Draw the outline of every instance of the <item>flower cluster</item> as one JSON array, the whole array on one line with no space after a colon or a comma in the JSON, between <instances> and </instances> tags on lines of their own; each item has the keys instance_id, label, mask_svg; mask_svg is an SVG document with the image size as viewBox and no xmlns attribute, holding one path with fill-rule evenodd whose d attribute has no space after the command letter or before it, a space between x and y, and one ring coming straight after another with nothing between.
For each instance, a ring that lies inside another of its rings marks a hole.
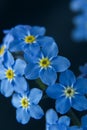
<instances>
[{"instance_id":1,"label":"flower cluster","mask_svg":"<svg viewBox=\"0 0 87 130\"><path fill-rule=\"evenodd\" d=\"M7 99L7 97L11 97L11 101L12 105L16 108L16 118L19 123L23 124L27 124L30 120L30 118L39 119L41 119L45 113L46 125L46 130L83 130L87 128L86 122L87 118L87 116L83 117L82 118L82 124L70 124L70 118L72 118L69 114L67 115L71 109L72 108L76 110L77 111L82 111L87 110L87 100L86 96L87 92L87 80L83 77L78 77L76 78L74 74L71 70L67 69L70 67L70 61L66 58L62 56L59 55L59 49L55 41L52 37L46 36L45 35L45 31L46 31L44 27L35 26L23 25L19 25L17 26L12 28L12 29L4 31L5 35L3 42L0 47L0 90L1 94L5 96ZM44 111L39 104L39 103L44 96L48 96L48 99L52 98L56 100L55 105L55 110L51 108L45 112ZM38 86L36 87L32 87L28 84L31 80L37 82ZM58 118L57 112L61 115ZM66 113L66 116L62 115ZM58 73L59 71L59 75L58 77ZM55 82L57 81L58 83Z\"/></svg>"},{"instance_id":2,"label":"flower cluster","mask_svg":"<svg viewBox=\"0 0 87 130\"><path fill-rule=\"evenodd\" d=\"M74 12L79 12L81 13L76 16L75 17L73 20L73 22L75 26L75 28L72 33L72 38L76 41L87 41L87 0L72 0L70 6L71 10L76 11Z\"/></svg>"}]
</instances>

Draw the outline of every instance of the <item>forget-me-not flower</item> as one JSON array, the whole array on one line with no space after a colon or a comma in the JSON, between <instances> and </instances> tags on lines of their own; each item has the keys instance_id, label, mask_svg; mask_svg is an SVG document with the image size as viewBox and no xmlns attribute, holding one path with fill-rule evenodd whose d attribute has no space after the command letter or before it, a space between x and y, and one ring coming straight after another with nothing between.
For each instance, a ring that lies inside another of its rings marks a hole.
<instances>
[{"instance_id":1,"label":"forget-me-not flower","mask_svg":"<svg viewBox=\"0 0 87 130\"><path fill-rule=\"evenodd\" d=\"M19 51L26 51L28 50L30 52L34 52L34 53L38 52L40 48L39 47L39 38L40 40L43 36L45 32L45 28L44 27L34 26L33 27L26 25L19 25L15 27L10 30L7 34L6 38L4 38L4 42L6 43L6 40L8 42L10 51L14 51L12 52ZM10 39L9 41L7 40Z\"/></svg>"},{"instance_id":2,"label":"forget-me-not flower","mask_svg":"<svg viewBox=\"0 0 87 130\"><path fill-rule=\"evenodd\" d=\"M14 59L10 52L8 50L5 54L4 59L5 57L4 62L5 63L0 64L0 77L1 83L0 90L3 95L7 97L10 97L8 96L12 95L13 91L19 92L26 91L27 87L27 83L24 77L23 78L25 68L26 66L26 64L24 60L19 59L18 58L15 62Z\"/></svg>"},{"instance_id":3,"label":"forget-me-not flower","mask_svg":"<svg viewBox=\"0 0 87 130\"><path fill-rule=\"evenodd\" d=\"M16 112L16 118L19 123L24 124L28 123L30 119L30 117L35 118L33 119L38 119L43 118L41 117L45 114L44 113L42 109L38 104L42 97L42 93L43 94L41 90L36 88L34 88L32 89L20 94L18 93L13 94L12 100L12 104L16 109L17 107Z\"/></svg>"},{"instance_id":4,"label":"forget-me-not flower","mask_svg":"<svg viewBox=\"0 0 87 130\"><path fill-rule=\"evenodd\" d=\"M44 37L43 44L41 50L36 57L32 59L29 55L30 54L25 54L25 59L27 60L28 64L25 70L25 75L27 79L35 79L39 78L43 81L42 82L48 85L54 84L57 78L57 72L61 72L64 71L70 67L70 63L68 59L62 56L58 56L60 55L57 56L58 53L58 49L56 44L53 39L47 38L46 40Z\"/></svg>"},{"instance_id":5,"label":"forget-me-not flower","mask_svg":"<svg viewBox=\"0 0 87 130\"><path fill-rule=\"evenodd\" d=\"M84 95L86 92L87 94L87 79L80 78L76 79L76 78L72 71L68 70L65 71L60 74L59 81L58 85L57 83L53 85L48 87L46 91L46 93L47 93L49 97L56 99L55 107L56 107L57 112L61 113L62 114L63 114L69 111L71 107L79 111L87 110L87 100L85 96Z\"/></svg>"}]
</instances>

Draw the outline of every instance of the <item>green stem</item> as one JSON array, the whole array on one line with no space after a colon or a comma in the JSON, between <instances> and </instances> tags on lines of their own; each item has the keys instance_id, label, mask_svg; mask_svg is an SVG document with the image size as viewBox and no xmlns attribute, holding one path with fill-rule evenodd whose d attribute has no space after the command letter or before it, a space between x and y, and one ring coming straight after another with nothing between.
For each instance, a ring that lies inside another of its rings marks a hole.
<instances>
[{"instance_id":1,"label":"green stem","mask_svg":"<svg viewBox=\"0 0 87 130\"><path fill-rule=\"evenodd\" d=\"M78 118L72 109L70 109L69 113L68 111L68 116L70 116L72 121L73 125L81 126L81 124Z\"/></svg>"},{"instance_id":2,"label":"green stem","mask_svg":"<svg viewBox=\"0 0 87 130\"><path fill-rule=\"evenodd\" d=\"M39 85L39 89L40 88L44 91L47 87L42 83L40 79L38 79L34 81Z\"/></svg>"}]
</instances>

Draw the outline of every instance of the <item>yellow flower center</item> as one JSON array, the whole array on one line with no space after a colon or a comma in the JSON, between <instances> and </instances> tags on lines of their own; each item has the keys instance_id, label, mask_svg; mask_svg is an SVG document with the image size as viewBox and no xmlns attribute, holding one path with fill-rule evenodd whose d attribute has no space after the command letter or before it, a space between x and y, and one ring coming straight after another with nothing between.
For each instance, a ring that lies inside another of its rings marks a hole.
<instances>
[{"instance_id":1,"label":"yellow flower center","mask_svg":"<svg viewBox=\"0 0 87 130\"><path fill-rule=\"evenodd\" d=\"M28 108L29 104L30 104L28 99L25 97L21 99L21 106L24 108Z\"/></svg>"},{"instance_id":2,"label":"yellow flower center","mask_svg":"<svg viewBox=\"0 0 87 130\"><path fill-rule=\"evenodd\" d=\"M13 79L15 74L14 75L14 71L10 69L9 68L6 72L6 76L9 80Z\"/></svg>"},{"instance_id":3,"label":"yellow flower center","mask_svg":"<svg viewBox=\"0 0 87 130\"><path fill-rule=\"evenodd\" d=\"M28 36L26 36L25 39L24 39L27 44L31 44L37 39L32 35Z\"/></svg>"},{"instance_id":4,"label":"yellow flower center","mask_svg":"<svg viewBox=\"0 0 87 130\"><path fill-rule=\"evenodd\" d=\"M50 60L47 58L42 58L39 63L40 67L45 68L47 68L50 64Z\"/></svg>"},{"instance_id":5,"label":"yellow flower center","mask_svg":"<svg viewBox=\"0 0 87 130\"><path fill-rule=\"evenodd\" d=\"M0 55L3 55L4 53L5 47L3 45L0 49Z\"/></svg>"},{"instance_id":6,"label":"yellow flower center","mask_svg":"<svg viewBox=\"0 0 87 130\"><path fill-rule=\"evenodd\" d=\"M65 88L64 92L67 98L68 97L73 97L75 93L75 90L73 88L69 87Z\"/></svg>"}]
</instances>

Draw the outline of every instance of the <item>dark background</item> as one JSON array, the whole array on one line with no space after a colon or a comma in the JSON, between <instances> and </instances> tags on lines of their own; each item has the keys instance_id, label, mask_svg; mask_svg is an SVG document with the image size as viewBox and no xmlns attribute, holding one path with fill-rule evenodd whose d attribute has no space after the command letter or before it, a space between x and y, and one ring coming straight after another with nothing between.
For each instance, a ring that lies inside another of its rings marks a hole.
<instances>
[{"instance_id":1,"label":"dark background","mask_svg":"<svg viewBox=\"0 0 87 130\"><path fill-rule=\"evenodd\" d=\"M2 32L5 29L9 29L19 24L23 24L43 26L46 28L46 35L54 37L55 41L58 43L59 49L59 54L64 56L68 58L71 62L71 66L70 69L72 69L77 76L79 73L79 68L78 70L79 65L83 65L86 61L87 63L87 42L83 42L77 43L71 39L71 32L74 27L72 23L72 19L76 14L71 11L69 7L70 0L23 0L25 1L19 0L0 0L0 40L2 43L3 36L4 36ZM0 96L0 130L6 130L4 129L13 130L44 130L45 128L45 123L44 116L41 120L37 120L31 119L30 122L26 125L24 125L24 126L18 123L15 118L15 110L12 106L10 102L10 98L8 98L8 99L1 95ZM45 100L41 102L42 107L46 112L46 105L48 106L52 105L51 101L46 101L46 98Z\"/></svg>"}]
</instances>

